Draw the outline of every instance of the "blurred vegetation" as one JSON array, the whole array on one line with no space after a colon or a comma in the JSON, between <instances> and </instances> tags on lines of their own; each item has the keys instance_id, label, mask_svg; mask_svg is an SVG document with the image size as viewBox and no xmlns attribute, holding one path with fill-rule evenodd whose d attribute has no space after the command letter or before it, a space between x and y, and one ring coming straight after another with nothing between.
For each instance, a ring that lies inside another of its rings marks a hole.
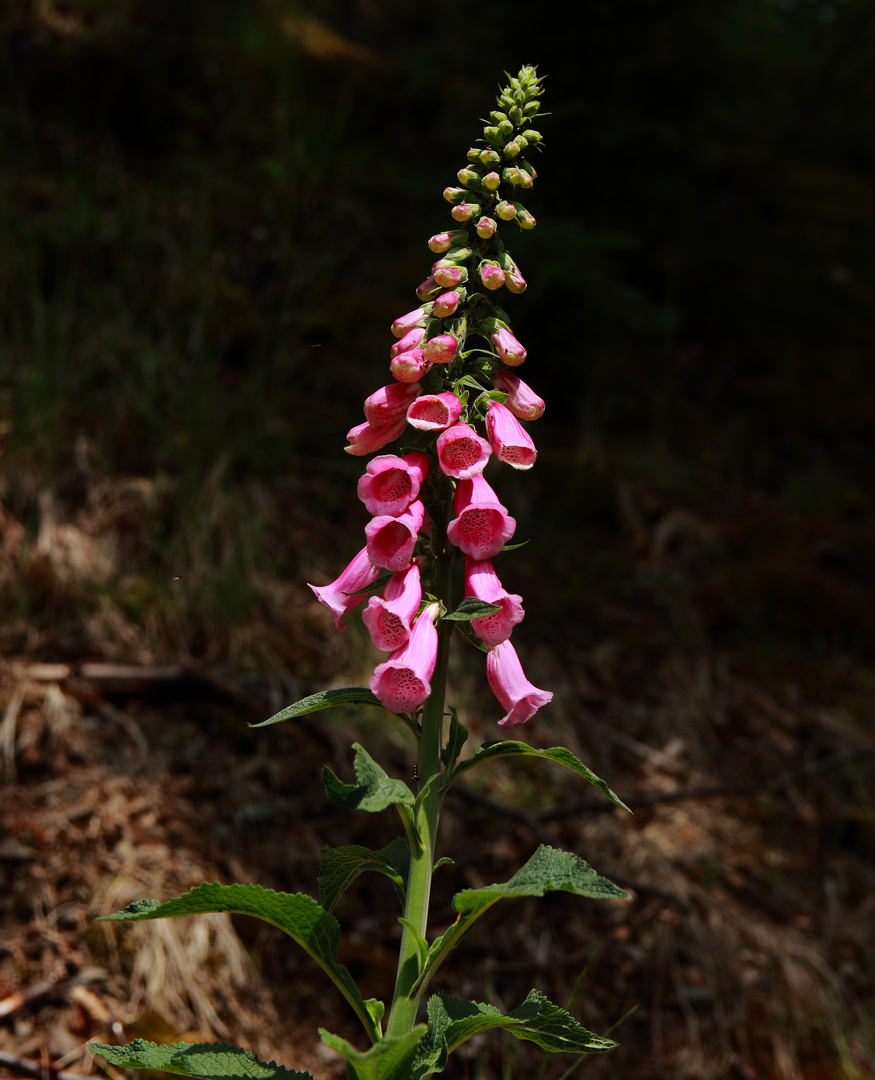
<instances>
[{"instance_id":1,"label":"blurred vegetation","mask_svg":"<svg viewBox=\"0 0 875 1080\"><path fill-rule=\"evenodd\" d=\"M597 556L575 572L582 590L634 581L657 611L683 575L696 632L719 644L754 637L874 656L875 628L870 606L874 393L869 371L873 344L875 150L870 135L875 7L869 0L744 0L590 3L583 33L570 30L547 6L442 4L439 14L397 0L144 3L139 0L10 0L0 12L0 389L5 447L2 499L9 514L36 535L40 492L51 488L67 516L100 478L149 477L156 485L131 569L108 576L103 589L131 609L157 600L148 580L199 567L183 599L186 610L234 624L251 616L254 572L296 575L302 538L347 549L332 528L350 512L349 483L359 468L337 451L367 392L384 380L388 321L411 306L429 260L423 239L446 222L439 191L452 177L504 70L533 60L548 77L547 152L532 205L542 223L514 251L532 285L524 301L509 305L531 356L529 376L551 405L538 433L545 468L527 489L529 526L575 566L582 545ZM16 612L37 619L47 610L16 591Z\"/></svg>"}]
</instances>

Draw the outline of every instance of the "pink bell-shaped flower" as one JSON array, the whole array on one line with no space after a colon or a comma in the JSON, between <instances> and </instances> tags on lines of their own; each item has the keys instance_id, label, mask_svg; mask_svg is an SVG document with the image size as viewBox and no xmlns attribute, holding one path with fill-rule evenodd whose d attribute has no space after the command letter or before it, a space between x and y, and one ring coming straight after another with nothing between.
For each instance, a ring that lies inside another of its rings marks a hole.
<instances>
[{"instance_id":1,"label":"pink bell-shaped flower","mask_svg":"<svg viewBox=\"0 0 875 1080\"><path fill-rule=\"evenodd\" d=\"M411 562L419 532L423 525L425 511L423 502L417 499L411 504L406 512L398 516L382 515L374 517L365 528L368 556L374 565L395 572L407 569Z\"/></svg>"},{"instance_id":2,"label":"pink bell-shaped flower","mask_svg":"<svg viewBox=\"0 0 875 1080\"><path fill-rule=\"evenodd\" d=\"M415 562L406 570L395 574L387 584L382 597L372 596L362 616L375 647L386 652L393 652L404 645L409 639L412 622L419 608L422 594L419 567Z\"/></svg>"},{"instance_id":3,"label":"pink bell-shaped flower","mask_svg":"<svg viewBox=\"0 0 875 1080\"><path fill-rule=\"evenodd\" d=\"M336 630L344 631L343 617L348 611L364 602L366 594L351 595L371 584L377 576L377 569L370 560L367 546L355 556L336 580L325 586L319 587L308 584L319 601L334 613Z\"/></svg>"},{"instance_id":4,"label":"pink bell-shaped flower","mask_svg":"<svg viewBox=\"0 0 875 1080\"><path fill-rule=\"evenodd\" d=\"M437 658L438 636L434 623L439 610L437 602L427 606L416 620L407 643L397 650L383 663L377 666L369 683L370 688L387 710L397 713L413 712L421 707L431 692L431 682Z\"/></svg>"},{"instance_id":5,"label":"pink bell-shaped flower","mask_svg":"<svg viewBox=\"0 0 875 1080\"><path fill-rule=\"evenodd\" d=\"M393 423L382 426L375 426L367 421L353 428L347 433L348 445L344 448L347 453L356 456L363 456L380 449L400 436L407 427L406 416Z\"/></svg>"},{"instance_id":6,"label":"pink bell-shaped flower","mask_svg":"<svg viewBox=\"0 0 875 1080\"><path fill-rule=\"evenodd\" d=\"M514 534L516 523L498 499L495 493L482 476L475 476L470 479L459 480L454 496L454 512L456 516L447 526L447 536L451 543L476 560L490 559L497 555Z\"/></svg>"},{"instance_id":7,"label":"pink bell-shaped flower","mask_svg":"<svg viewBox=\"0 0 875 1080\"><path fill-rule=\"evenodd\" d=\"M364 401L364 414L370 425L377 427L397 423L401 418L405 417L410 405L422 392L420 383L407 384L400 382L394 382L375 391Z\"/></svg>"},{"instance_id":8,"label":"pink bell-shaped flower","mask_svg":"<svg viewBox=\"0 0 875 1080\"><path fill-rule=\"evenodd\" d=\"M512 373L500 369L493 374L493 384L497 389L506 393L507 397L504 403L507 408L520 420L532 421L538 419L543 414L545 407L544 400L537 395L525 382Z\"/></svg>"},{"instance_id":9,"label":"pink bell-shaped flower","mask_svg":"<svg viewBox=\"0 0 875 1080\"><path fill-rule=\"evenodd\" d=\"M507 463L517 469L526 470L532 467L537 457L537 451L531 438L510 410L506 406L492 400L488 406L486 417L486 428L491 446L498 459Z\"/></svg>"},{"instance_id":10,"label":"pink bell-shaped flower","mask_svg":"<svg viewBox=\"0 0 875 1080\"><path fill-rule=\"evenodd\" d=\"M515 625L522 621L524 614L521 595L507 593L495 572L491 560L475 560L468 557L465 563L465 595L500 606L501 610L471 621L471 627L478 638L491 649L509 638Z\"/></svg>"},{"instance_id":11,"label":"pink bell-shaped flower","mask_svg":"<svg viewBox=\"0 0 875 1080\"><path fill-rule=\"evenodd\" d=\"M358 480L357 494L372 515L387 515L398 518L419 495L420 488L429 470L429 460L426 454L419 452L412 452L402 457L391 455L379 455L368 463L365 474Z\"/></svg>"},{"instance_id":12,"label":"pink bell-shaped flower","mask_svg":"<svg viewBox=\"0 0 875 1080\"><path fill-rule=\"evenodd\" d=\"M454 393L448 391L438 394L424 394L412 403L407 412L407 421L415 429L427 431L443 431L455 424L461 412L461 401Z\"/></svg>"},{"instance_id":13,"label":"pink bell-shaped flower","mask_svg":"<svg viewBox=\"0 0 875 1080\"><path fill-rule=\"evenodd\" d=\"M467 424L457 423L442 433L437 440L436 447L439 465L444 474L459 479L466 479L482 472L492 452L489 443L478 435L476 431Z\"/></svg>"},{"instance_id":14,"label":"pink bell-shaped flower","mask_svg":"<svg viewBox=\"0 0 875 1080\"><path fill-rule=\"evenodd\" d=\"M510 727L528 721L543 706L552 701L553 693L539 689L529 682L523 671L517 654L510 641L505 641L488 651L486 662L487 678L491 688L506 714L499 722L499 726Z\"/></svg>"}]
</instances>

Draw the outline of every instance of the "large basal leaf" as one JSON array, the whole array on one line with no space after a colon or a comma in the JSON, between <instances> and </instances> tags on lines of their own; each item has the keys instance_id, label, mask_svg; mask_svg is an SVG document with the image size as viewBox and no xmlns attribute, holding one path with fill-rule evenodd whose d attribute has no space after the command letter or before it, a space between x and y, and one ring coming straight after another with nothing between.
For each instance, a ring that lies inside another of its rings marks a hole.
<instances>
[{"instance_id":1,"label":"large basal leaf","mask_svg":"<svg viewBox=\"0 0 875 1080\"><path fill-rule=\"evenodd\" d=\"M155 1070L187 1076L218 1079L249 1078L256 1080L314 1080L311 1073L288 1069L273 1062L268 1064L260 1061L252 1051L226 1043L203 1043L195 1044L179 1043L159 1045L140 1039L136 1039L122 1047L92 1043L88 1044L88 1051L118 1068Z\"/></svg>"},{"instance_id":2,"label":"large basal leaf","mask_svg":"<svg viewBox=\"0 0 875 1080\"><path fill-rule=\"evenodd\" d=\"M533 1042L549 1053L568 1052L579 1054L599 1053L614 1049L617 1044L613 1041L596 1035L581 1025L566 1011L556 1006L539 991L533 990L520 1007L505 1015L491 1005L453 998L443 994L433 995L428 1004L428 1031L419 1048L414 1078L426 1077L443 1069L449 1054L461 1044L479 1033L494 1028L508 1030L519 1039Z\"/></svg>"},{"instance_id":3,"label":"large basal leaf","mask_svg":"<svg viewBox=\"0 0 875 1080\"><path fill-rule=\"evenodd\" d=\"M456 922L439 938L431 946L422 972L413 989L414 993L421 993L449 950L454 947L478 918L500 899L543 895L549 891L563 891L593 899L628 898L628 894L597 873L582 859L570 852L541 845L523 867L507 882L490 885L479 889L467 889L456 894L453 903L458 915Z\"/></svg>"},{"instance_id":4,"label":"large basal leaf","mask_svg":"<svg viewBox=\"0 0 875 1080\"><path fill-rule=\"evenodd\" d=\"M311 713L339 706L362 705L385 708L369 688L359 688L328 689L309 696L287 707L263 722L248 725L253 728L260 728L291 719L298 718ZM397 714L415 734L419 733L418 725L412 717L406 714Z\"/></svg>"},{"instance_id":5,"label":"large basal leaf","mask_svg":"<svg viewBox=\"0 0 875 1080\"><path fill-rule=\"evenodd\" d=\"M233 884L205 883L191 889L187 894L164 902L152 899L135 902L117 913L103 917L107 921L137 921L218 912L238 913L253 916L278 927L295 940L325 971L353 1007L371 1037L376 1037L376 1029L356 985L346 968L335 960L340 939L340 928L336 919L309 895L277 892L252 884Z\"/></svg>"},{"instance_id":6,"label":"large basal leaf","mask_svg":"<svg viewBox=\"0 0 875 1080\"><path fill-rule=\"evenodd\" d=\"M390 777L358 743L352 745L356 753L354 764L357 784L351 785L344 783L326 766L323 771L323 780L326 791L332 802L344 809L378 812L397 804L412 806L415 800L413 794L404 782Z\"/></svg>"},{"instance_id":7,"label":"large basal leaf","mask_svg":"<svg viewBox=\"0 0 875 1080\"><path fill-rule=\"evenodd\" d=\"M561 764L581 776L596 787L619 807L629 810L625 803L615 794L605 782L598 777L570 751L562 746L545 749L538 749L520 741L506 740L484 743L478 748L473 757L458 764L447 781L449 785L465 772L486 761L511 756L526 756L535 757Z\"/></svg>"},{"instance_id":8,"label":"large basal leaf","mask_svg":"<svg viewBox=\"0 0 875 1080\"><path fill-rule=\"evenodd\" d=\"M426 1026L420 1023L402 1037L381 1039L367 1052L358 1051L347 1041L320 1028L319 1033L323 1043L344 1056L348 1063L347 1080L411 1080L418 1045L426 1031Z\"/></svg>"},{"instance_id":9,"label":"large basal leaf","mask_svg":"<svg viewBox=\"0 0 875 1080\"><path fill-rule=\"evenodd\" d=\"M406 882L409 863L409 848L403 837L398 837L380 851L375 851L360 845L325 847L321 850L320 867L318 880L320 900L325 909L331 912L341 895L361 873L371 870L383 873L391 879L403 905L406 889Z\"/></svg>"}]
</instances>

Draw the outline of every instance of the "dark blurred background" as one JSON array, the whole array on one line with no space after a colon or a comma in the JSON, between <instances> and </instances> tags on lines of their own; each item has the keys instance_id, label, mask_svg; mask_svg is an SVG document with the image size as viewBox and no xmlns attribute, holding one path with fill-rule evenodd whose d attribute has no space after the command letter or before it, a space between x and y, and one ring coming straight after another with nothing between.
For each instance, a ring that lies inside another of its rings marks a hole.
<instances>
[{"instance_id":1,"label":"dark blurred background","mask_svg":"<svg viewBox=\"0 0 875 1080\"><path fill-rule=\"evenodd\" d=\"M367 393L388 381L389 322L410 309L432 259L424 240L449 222L440 190L454 179L507 71L532 62L546 78L538 181L528 202L539 227L508 243L530 286L505 304L529 355L523 375L549 403L533 434L541 453L536 470L495 481L530 544L507 568L525 599L531 673L566 695L552 735L573 739L617 791L639 767L668 771L641 779L643 795L709 782L762 785L825 761L823 783L797 804L768 844L806 843L794 888L766 872L755 904L742 888L737 905L811 937L819 976L835 1008L761 1053L756 1033L726 1044L689 1010L713 1011L713 999L635 983L653 953L626 946L627 980L603 1009L643 1000L628 1076L869 1076L873 1040L871 864L875 849L871 754L875 645L875 319L875 4L869 0L591 0L563 16L555 6L516 3L413 5L404 0L4 0L0 15L0 648L5 661L185 663L288 700L368 661L353 629L339 645L302 582L331 580L359 546L364 516L354 490L362 465L340 451ZM832 858L854 868L832 874L856 921L843 937L821 924ZM688 1036L654 1037L652 1017L673 1007ZM484 703L483 738L494 720Z\"/></svg>"}]
</instances>

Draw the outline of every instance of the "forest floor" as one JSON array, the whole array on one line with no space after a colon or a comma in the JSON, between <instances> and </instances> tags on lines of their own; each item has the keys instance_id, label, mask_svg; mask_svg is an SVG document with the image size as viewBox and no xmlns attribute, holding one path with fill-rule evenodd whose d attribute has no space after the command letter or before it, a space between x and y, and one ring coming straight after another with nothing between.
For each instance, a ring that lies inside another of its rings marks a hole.
<instances>
[{"instance_id":1,"label":"forest floor","mask_svg":"<svg viewBox=\"0 0 875 1080\"><path fill-rule=\"evenodd\" d=\"M631 1011L616 1033L620 1049L584 1063L592 1076L862 1080L875 1074L875 828L871 688L865 665L839 652L806 661L790 650L768 663L761 647L711 643L720 612L696 632L696 614L719 609L715 579L726 574L736 586L758 571L739 534L771 537L762 505L731 522L660 507L646 491L618 488L622 571L581 584L578 550L554 550L552 569L567 588L546 590L533 572L512 584L526 596L530 614L516 637L531 679L556 691L553 705L514 733L538 746L567 745L630 804L632 817L556 766L501 763L454 790L446 804L439 847L457 860L436 878L433 927L448 925L454 891L508 878L542 841L572 850L631 893L627 901L589 902L562 894L499 905L446 963L439 988L511 1009L535 986L564 1007L589 967L572 1013L600 1034ZM6 509L1 543L7 582L23 581L51 616L37 633L26 616L7 623L0 683L0 1046L8 1075L22 1075L27 1062L76 1074L95 1073L86 1041L228 1039L324 1079L343 1075L341 1064L317 1039L317 1024L357 1041L355 1021L308 957L270 928L236 916L172 920L123 929L94 920L141 897L169 898L204 880L251 882L315 895L320 849L326 843L386 844L395 833L387 815L348 816L331 806L320 784L323 764L350 776L349 742L360 740L391 774L412 777L410 735L380 714L359 718L340 710L254 732L246 727L305 694L332 685L365 685L374 657L357 625L340 636L302 581L328 578L335 558L318 534L299 552L300 583L268 579L257 586L283 613L271 622L262 612L200 659L172 641L168 619L136 618L113 601L99 552L123 552L135 531L124 527L144 489L129 480L114 486L115 514L98 514L99 498L42 503L41 525L32 534ZM341 955L369 996L390 997L398 927L394 893L386 879L364 876L336 908L345 935ZM528 1075L539 1066L535 1050L504 1035L451 1060L448 1076ZM495 706L472 657L457 657L449 700L463 701L471 748L497 735ZM613 546L590 524L579 540L591 551ZM572 1063L558 1054L543 1075L554 1080Z\"/></svg>"}]
</instances>

